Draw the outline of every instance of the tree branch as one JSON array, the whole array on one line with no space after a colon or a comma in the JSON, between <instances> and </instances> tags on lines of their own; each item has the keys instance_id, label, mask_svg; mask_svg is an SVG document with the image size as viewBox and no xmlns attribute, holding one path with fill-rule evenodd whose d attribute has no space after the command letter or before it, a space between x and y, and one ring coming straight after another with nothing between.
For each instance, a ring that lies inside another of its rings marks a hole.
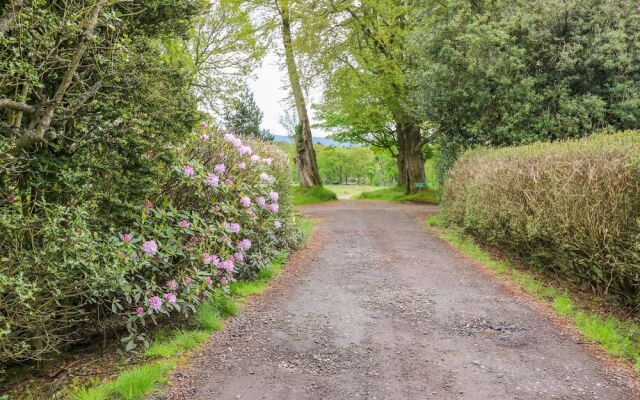
<instances>
[{"instance_id":1,"label":"tree branch","mask_svg":"<svg viewBox=\"0 0 640 400\"><path fill-rule=\"evenodd\" d=\"M0 98L0 108L6 108L17 111L23 112L29 114L35 113L35 107L29 105L25 103L14 101L8 98Z\"/></svg>"}]
</instances>

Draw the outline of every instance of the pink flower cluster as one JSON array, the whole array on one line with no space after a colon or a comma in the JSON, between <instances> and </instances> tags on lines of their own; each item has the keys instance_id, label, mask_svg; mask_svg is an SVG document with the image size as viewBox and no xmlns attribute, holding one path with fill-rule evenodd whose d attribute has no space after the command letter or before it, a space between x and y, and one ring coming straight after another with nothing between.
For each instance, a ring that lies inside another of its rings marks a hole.
<instances>
[{"instance_id":1,"label":"pink flower cluster","mask_svg":"<svg viewBox=\"0 0 640 400\"><path fill-rule=\"evenodd\" d=\"M245 239L238 241L237 245L239 249L245 251L250 249L252 245L251 241L250 240L245 238Z\"/></svg>"},{"instance_id":2,"label":"pink flower cluster","mask_svg":"<svg viewBox=\"0 0 640 400\"><path fill-rule=\"evenodd\" d=\"M149 256L154 256L157 254L158 250L158 246L155 240L148 240L150 241L145 241L142 246L142 250Z\"/></svg>"},{"instance_id":3,"label":"pink flower cluster","mask_svg":"<svg viewBox=\"0 0 640 400\"><path fill-rule=\"evenodd\" d=\"M241 229L240 225L237 223L233 223L225 222L224 226L226 230L232 233L239 233Z\"/></svg>"},{"instance_id":4,"label":"pink flower cluster","mask_svg":"<svg viewBox=\"0 0 640 400\"><path fill-rule=\"evenodd\" d=\"M240 199L240 203L243 207L247 208L251 206L251 200L249 197L245 196L244 196Z\"/></svg>"}]
</instances>

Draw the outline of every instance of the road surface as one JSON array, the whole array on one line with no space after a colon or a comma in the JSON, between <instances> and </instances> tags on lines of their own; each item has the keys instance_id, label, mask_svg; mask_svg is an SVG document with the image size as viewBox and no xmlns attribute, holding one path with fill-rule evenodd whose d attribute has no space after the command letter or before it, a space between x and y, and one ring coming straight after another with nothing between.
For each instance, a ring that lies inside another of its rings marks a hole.
<instances>
[{"instance_id":1,"label":"road surface","mask_svg":"<svg viewBox=\"0 0 640 400\"><path fill-rule=\"evenodd\" d=\"M191 362L174 373L170 390L159 398L170 399L473 399L639 399L630 374L584 341L550 313L546 306L538 304L497 279L483 267L465 258L431 233L424 223L425 216L438 210L433 206L360 201L338 201L327 204L302 207L303 213L322 220L309 247L296 255L268 293L251 299L240 316L229 321Z\"/></svg>"}]
</instances>

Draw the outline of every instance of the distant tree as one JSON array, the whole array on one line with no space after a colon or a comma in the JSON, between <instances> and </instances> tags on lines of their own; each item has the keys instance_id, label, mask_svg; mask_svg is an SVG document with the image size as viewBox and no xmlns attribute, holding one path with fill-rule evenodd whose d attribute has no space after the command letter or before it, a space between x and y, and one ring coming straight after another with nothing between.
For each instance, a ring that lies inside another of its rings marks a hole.
<instances>
[{"instance_id":1,"label":"distant tree","mask_svg":"<svg viewBox=\"0 0 640 400\"><path fill-rule=\"evenodd\" d=\"M235 134L239 134L267 141L273 140L273 135L270 131L259 128L264 115L256 103L252 92L247 88L237 97L232 99L224 114L224 119L223 124L226 130Z\"/></svg>"}]
</instances>

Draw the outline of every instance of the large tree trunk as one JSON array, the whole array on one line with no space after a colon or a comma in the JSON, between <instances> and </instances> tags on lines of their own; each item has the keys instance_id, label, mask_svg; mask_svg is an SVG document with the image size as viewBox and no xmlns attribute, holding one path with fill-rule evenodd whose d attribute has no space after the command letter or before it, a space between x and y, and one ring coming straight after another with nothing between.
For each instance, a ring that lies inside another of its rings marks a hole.
<instances>
[{"instance_id":1,"label":"large tree trunk","mask_svg":"<svg viewBox=\"0 0 640 400\"><path fill-rule=\"evenodd\" d=\"M402 117L397 119L396 126L399 150L398 160L399 172L399 184L404 186L406 193L413 193L417 191L415 183L424 183L426 180L424 168L425 160L422 150L423 145L420 127L416 121L409 117Z\"/></svg>"},{"instance_id":2,"label":"large tree trunk","mask_svg":"<svg viewBox=\"0 0 640 400\"><path fill-rule=\"evenodd\" d=\"M296 134L295 142L296 148L296 155L295 159L301 186L306 187L321 186L321 180L312 141L312 136L308 114L293 51L289 7L288 0L279 0L278 3L281 15L282 23L282 32L286 63L297 112L299 124Z\"/></svg>"}]
</instances>

